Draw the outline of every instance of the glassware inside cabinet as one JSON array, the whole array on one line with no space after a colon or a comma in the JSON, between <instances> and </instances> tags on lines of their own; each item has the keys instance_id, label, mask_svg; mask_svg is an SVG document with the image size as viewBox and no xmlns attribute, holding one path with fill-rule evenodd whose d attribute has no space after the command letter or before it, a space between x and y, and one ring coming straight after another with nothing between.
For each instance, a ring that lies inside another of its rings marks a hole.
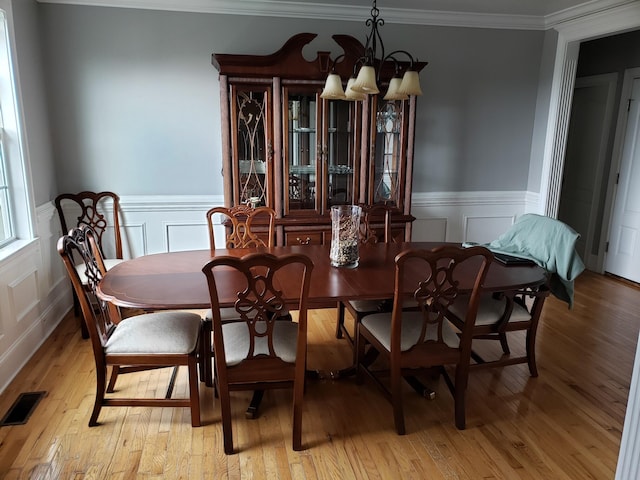
<instances>
[{"instance_id":1,"label":"glassware inside cabinet","mask_svg":"<svg viewBox=\"0 0 640 480\"><path fill-rule=\"evenodd\" d=\"M289 92L287 106L288 104L287 134L288 138L287 147L288 176L289 188L289 210L316 210L316 201L318 180L317 175L318 134L317 130L318 120L318 105L316 99L316 93L297 93Z\"/></svg>"},{"instance_id":2,"label":"glassware inside cabinet","mask_svg":"<svg viewBox=\"0 0 640 480\"><path fill-rule=\"evenodd\" d=\"M354 160L356 156L353 131L355 122L354 102L349 102L330 99L327 103L327 138L325 143L328 180L327 205L327 211L334 205L348 205L354 203L354 194L353 190L354 180Z\"/></svg>"},{"instance_id":3,"label":"glassware inside cabinet","mask_svg":"<svg viewBox=\"0 0 640 480\"><path fill-rule=\"evenodd\" d=\"M382 203L399 205L401 187L399 174L402 157L401 133L403 124L402 107L402 101L388 101L382 103L376 114L376 137L374 191L374 203Z\"/></svg>"},{"instance_id":4,"label":"glassware inside cabinet","mask_svg":"<svg viewBox=\"0 0 640 480\"><path fill-rule=\"evenodd\" d=\"M265 121L267 106L267 94L263 91L239 91L236 96L237 106L237 144L238 166L239 172L237 190L239 198L239 203L244 204L250 203L256 206L262 206L267 204L267 163L272 152L266 141L266 128Z\"/></svg>"}]
</instances>

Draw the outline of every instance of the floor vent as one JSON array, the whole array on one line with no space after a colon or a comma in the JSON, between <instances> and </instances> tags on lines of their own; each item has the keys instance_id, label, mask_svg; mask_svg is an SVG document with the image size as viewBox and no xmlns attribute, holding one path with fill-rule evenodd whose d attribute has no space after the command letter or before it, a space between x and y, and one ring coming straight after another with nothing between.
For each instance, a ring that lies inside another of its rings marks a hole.
<instances>
[{"instance_id":1,"label":"floor vent","mask_svg":"<svg viewBox=\"0 0 640 480\"><path fill-rule=\"evenodd\" d=\"M19 425L26 424L29 418L35 409L40 400L47 394L44 390L39 392L25 392L20 394L14 403L5 415L0 422L0 427L3 426Z\"/></svg>"}]
</instances>

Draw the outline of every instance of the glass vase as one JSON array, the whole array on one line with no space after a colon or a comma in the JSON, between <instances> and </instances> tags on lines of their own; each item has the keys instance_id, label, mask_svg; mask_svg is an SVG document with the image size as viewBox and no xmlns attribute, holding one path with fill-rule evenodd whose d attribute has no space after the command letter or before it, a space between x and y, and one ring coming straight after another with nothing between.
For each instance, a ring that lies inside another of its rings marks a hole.
<instances>
[{"instance_id":1,"label":"glass vase","mask_svg":"<svg viewBox=\"0 0 640 480\"><path fill-rule=\"evenodd\" d=\"M352 205L331 206L332 236L330 254L331 265L337 267L346 267L353 268L358 265L359 257L359 231L360 219L362 210L360 206Z\"/></svg>"}]
</instances>

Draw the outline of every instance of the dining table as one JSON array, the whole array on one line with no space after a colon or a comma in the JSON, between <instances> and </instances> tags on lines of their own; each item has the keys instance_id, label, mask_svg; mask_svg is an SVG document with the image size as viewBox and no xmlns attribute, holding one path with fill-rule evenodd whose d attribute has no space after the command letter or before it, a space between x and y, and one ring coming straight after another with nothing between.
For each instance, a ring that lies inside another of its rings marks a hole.
<instances>
[{"instance_id":1,"label":"dining table","mask_svg":"<svg viewBox=\"0 0 640 480\"><path fill-rule=\"evenodd\" d=\"M227 255L237 257L259 252L270 253L274 255L301 254L308 256L314 264L307 304L309 308L324 308L335 307L338 301L393 298L395 285L395 256L408 249L433 249L443 245L462 245L458 243L428 242L411 242L381 243L361 245L357 265L348 267L331 266L330 245L298 245L234 249L196 250L150 254L124 261L114 266L105 273L97 289L98 297L118 306L148 311L182 309L211 309L208 286L202 270L203 266L215 257ZM503 292L537 287L547 282L547 270L534 264L506 265L493 260L482 288L488 292ZM221 307L232 306L237 298L238 288L231 277L234 273L229 269L228 278L217 278L217 292ZM355 372L355 366L351 365L334 372L307 370L310 377L335 379L350 376ZM300 293L299 285L284 281L279 287L285 301L296 302ZM256 391L246 412L247 418L255 418L263 391ZM470 269L466 275L464 269L459 279L463 288L472 289L475 269ZM411 386L422 395L433 399L435 394L416 379L410 379ZM205 363L204 378L211 385L211 360ZM211 351L210 342L206 342L205 351Z\"/></svg>"},{"instance_id":2,"label":"dining table","mask_svg":"<svg viewBox=\"0 0 640 480\"><path fill-rule=\"evenodd\" d=\"M330 245L299 245L235 249L197 250L171 252L146 255L124 261L108 270L98 286L99 297L118 306L145 310L206 309L211 307L208 288L202 267L214 257L225 255L238 257L257 252L266 252L279 256L289 254L303 254L309 257L314 264L308 301L309 308L324 308L336 306L337 301L393 298L395 281L394 273L396 256L406 249L432 249L448 243L438 242L415 242L381 243L362 245L359 250L359 260L356 267L333 267L330 260ZM491 265L482 289L489 292L501 292L539 286L547 281L547 271L536 265L506 265L494 260ZM224 282L219 282L219 299L222 306L232 306L237 297L231 281L225 291ZM283 297L294 302L299 294L299 285L284 285ZM461 280L471 285L472 276L471 271L468 276L462 275Z\"/></svg>"}]
</instances>

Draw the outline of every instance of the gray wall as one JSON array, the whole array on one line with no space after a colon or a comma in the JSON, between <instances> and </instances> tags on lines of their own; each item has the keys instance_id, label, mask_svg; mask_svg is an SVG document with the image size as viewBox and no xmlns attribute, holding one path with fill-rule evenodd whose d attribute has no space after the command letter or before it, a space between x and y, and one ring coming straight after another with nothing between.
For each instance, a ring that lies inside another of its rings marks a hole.
<instances>
[{"instance_id":1,"label":"gray wall","mask_svg":"<svg viewBox=\"0 0 640 480\"><path fill-rule=\"evenodd\" d=\"M60 191L112 189L123 195L222 194L218 72L210 64L210 53L273 53L293 34L306 31L320 34L307 48L311 59L317 50L339 50L329 37L335 33L347 33L364 40L366 29L364 23L185 13L49 4L39 4L41 32L58 187ZM424 96L419 99L418 106L414 192L486 191L526 191L527 187L544 32L394 25L386 23L381 29L387 50L405 48L428 64L421 75Z\"/></svg>"},{"instance_id":2,"label":"gray wall","mask_svg":"<svg viewBox=\"0 0 640 480\"><path fill-rule=\"evenodd\" d=\"M18 78L17 82L22 93L23 107L22 115L25 128L23 130L27 147L26 153L29 163L28 167L31 171L33 198L36 205L40 205L48 201L56 195L58 191L56 181L45 98L43 65L38 38L38 6L34 0L13 0L12 5L15 34Z\"/></svg>"}]
</instances>

